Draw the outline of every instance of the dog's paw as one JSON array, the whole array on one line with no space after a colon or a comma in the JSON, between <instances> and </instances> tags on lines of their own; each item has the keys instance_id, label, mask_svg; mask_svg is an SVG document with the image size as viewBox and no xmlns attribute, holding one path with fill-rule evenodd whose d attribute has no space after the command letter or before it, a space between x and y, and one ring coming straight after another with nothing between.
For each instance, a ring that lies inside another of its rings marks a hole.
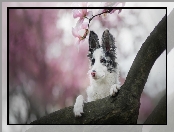
<instances>
[{"instance_id":1,"label":"dog's paw","mask_svg":"<svg viewBox=\"0 0 174 132\"><path fill-rule=\"evenodd\" d=\"M84 100L82 95L79 95L76 99L76 103L75 103L73 111L75 116L76 117L80 117L83 112Z\"/></svg>"},{"instance_id":2,"label":"dog's paw","mask_svg":"<svg viewBox=\"0 0 174 132\"><path fill-rule=\"evenodd\" d=\"M111 96L115 96L118 91L120 88L121 87L117 84L115 84L111 86L110 93Z\"/></svg>"}]
</instances>

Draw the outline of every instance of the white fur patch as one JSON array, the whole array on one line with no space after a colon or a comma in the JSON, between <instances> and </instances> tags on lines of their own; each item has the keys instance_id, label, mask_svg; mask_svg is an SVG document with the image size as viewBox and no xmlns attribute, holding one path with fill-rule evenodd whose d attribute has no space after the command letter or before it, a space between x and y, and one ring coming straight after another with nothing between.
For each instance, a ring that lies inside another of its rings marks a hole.
<instances>
[{"instance_id":1,"label":"white fur patch","mask_svg":"<svg viewBox=\"0 0 174 132\"><path fill-rule=\"evenodd\" d=\"M76 117L81 116L81 115L83 112L84 100L82 95L79 95L76 99L76 100L73 111Z\"/></svg>"},{"instance_id":2,"label":"white fur patch","mask_svg":"<svg viewBox=\"0 0 174 132\"><path fill-rule=\"evenodd\" d=\"M117 84L115 84L111 86L110 93L111 96L115 96L115 95L118 91L120 88L121 87Z\"/></svg>"},{"instance_id":3,"label":"white fur patch","mask_svg":"<svg viewBox=\"0 0 174 132\"><path fill-rule=\"evenodd\" d=\"M90 71L91 71L95 70L96 72L96 79L98 79L105 78L107 69L107 67L101 64L100 61L101 57L103 56L103 52L102 48L98 48L100 49L96 49L93 54L93 58L95 58L95 62L93 66L92 66Z\"/></svg>"}]
</instances>

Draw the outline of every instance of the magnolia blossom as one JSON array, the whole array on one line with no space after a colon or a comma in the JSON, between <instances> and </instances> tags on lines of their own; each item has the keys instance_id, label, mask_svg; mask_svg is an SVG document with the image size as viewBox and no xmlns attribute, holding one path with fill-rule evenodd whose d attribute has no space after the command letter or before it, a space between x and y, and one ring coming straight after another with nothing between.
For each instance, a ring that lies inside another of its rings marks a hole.
<instances>
[{"instance_id":1,"label":"magnolia blossom","mask_svg":"<svg viewBox=\"0 0 174 132\"><path fill-rule=\"evenodd\" d=\"M93 15L92 11L88 11L87 9L74 9L73 12L73 17L75 18L79 18L79 19L75 27L76 28L72 28L72 33L74 37L78 38L77 42L75 43L79 44L83 43L84 40L88 34L88 30L89 20ZM76 3L75 2L76 6L83 7L87 7L87 2L82 2L80 3Z\"/></svg>"},{"instance_id":2,"label":"magnolia blossom","mask_svg":"<svg viewBox=\"0 0 174 132\"><path fill-rule=\"evenodd\" d=\"M84 43L85 39L76 39L75 44L76 45L80 45ZM78 50L79 50L79 49L78 48Z\"/></svg>"},{"instance_id":3,"label":"magnolia blossom","mask_svg":"<svg viewBox=\"0 0 174 132\"><path fill-rule=\"evenodd\" d=\"M85 41L81 41L85 39L88 34L88 21L86 21L83 19L79 19L75 27L76 28L72 28L72 32L73 36L78 38L78 41L75 43L80 44Z\"/></svg>"},{"instance_id":4,"label":"magnolia blossom","mask_svg":"<svg viewBox=\"0 0 174 132\"><path fill-rule=\"evenodd\" d=\"M84 18L85 15L86 17L87 9L74 9L73 12L73 17L75 18L80 17L81 19Z\"/></svg>"},{"instance_id":5,"label":"magnolia blossom","mask_svg":"<svg viewBox=\"0 0 174 132\"><path fill-rule=\"evenodd\" d=\"M73 12L73 16L74 18L78 18L79 17L81 19L88 18L92 17L92 11L88 11L87 9L74 9ZM80 3L76 3L72 4L75 6L82 7L87 7L88 2L78 2Z\"/></svg>"},{"instance_id":6,"label":"magnolia blossom","mask_svg":"<svg viewBox=\"0 0 174 132\"><path fill-rule=\"evenodd\" d=\"M76 44L82 44L83 43L85 39L88 34L89 30L88 32L88 29L84 29L72 28L72 33L74 37L78 38L76 42Z\"/></svg>"},{"instance_id":7,"label":"magnolia blossom","mask_svg":"<svg viewBox=\"0 0 174 132\"><path fill-rule=\"evenodd\" d=\"M96 15L93 16L93 12L88 10L89 9L74 9L73 12L73 17L75 18L79 18L79 19L75 27L76 28L72 28L72 32L73 36L77 38L78 39L76 43L77 44L81 44L84 40L88 34L89 30L88 27L89 29L89 25L90 21L94 18L92 17L98 16ZM101 2L101 7L116 7L121 3L123 7L125 4L125 2ZM117 10L119 10L118 14L119 13L120 13L122 9L102 9L98 11L98 14L100 14L104 13L105 17L106 16L105 12L108 13L112 14L113 13ZM74 3L73 6L83 7L87 7L88 2L77 2L79 3Z\"/></svg>"},{"instance_id":8,"label":"magnolia blossom","mask_svg":"<svg viewBox=\"0 0 174 132\"><path fill-rule=\"evenodd\" d=\"M87 11L87 9L74 9L73 12L73 16L74 18L78 18L79 17L81 19L87 18L91 18L92 16L92 11Z\"/></svg>"}]
</instances>

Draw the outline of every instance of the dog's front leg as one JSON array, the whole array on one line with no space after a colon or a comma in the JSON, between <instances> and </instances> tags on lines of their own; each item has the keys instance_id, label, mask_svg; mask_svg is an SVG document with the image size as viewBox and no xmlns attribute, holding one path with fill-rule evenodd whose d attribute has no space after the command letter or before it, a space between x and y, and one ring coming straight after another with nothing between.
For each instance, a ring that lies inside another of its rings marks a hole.
<instances>
[{"instance_id":1,"label":"dog's front leg","mask_svg":"<svg viewBox=\"0 0 174 132\"><path fill-rule=\"evenodd\" d=\"M111 86L110 90L110 94L111 96L115 96L115 95L118 91L120 89L120 85L119 84L115 84Z\"/></svg>"},{"instance_id":2,"label":"dog's front leg","mask_svg":"<svg viewBox=\"0 0 174 132\"><path fill-rule=\"evenodd\" d=\"M76 100L73 111L75 116L76 117L82 116L81 115L83 112L84 100L82 95L79 95L76 99Z\"/></svg>"}]
</instances>

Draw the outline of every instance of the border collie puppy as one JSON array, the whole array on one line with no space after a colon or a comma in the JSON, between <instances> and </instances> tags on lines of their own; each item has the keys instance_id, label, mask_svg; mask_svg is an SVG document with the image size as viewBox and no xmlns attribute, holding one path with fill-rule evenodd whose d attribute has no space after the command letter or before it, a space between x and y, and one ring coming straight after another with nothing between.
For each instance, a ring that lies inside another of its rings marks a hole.
<instances>
[{"instance_id":1,"label":"border collie puppy","mask_svg":"<svg viewBox=\"0 0 174 132\"><path fill-rule=\"evenodd\" d=\"M118 65L116 55L116 50L115 41L114 37L110 34L109 30L105 30L103 33L102 38L102 42L100 46L99 41L97 34L92 31L90 31L89 38L89 51L88 55L87 55L90 61L90 69L88 73L89 73L90 82L90 86L88 86L87 91L86 89L87 95L87 102L96 101L94 100L101 99L110 95L113 96L117 93L120 88L119 75ZM79 95L76 99L76 100L73 111L75 115L75 117L81 116L83 112L84 100L82 95Z\"/></svg>"}]
</instances>

